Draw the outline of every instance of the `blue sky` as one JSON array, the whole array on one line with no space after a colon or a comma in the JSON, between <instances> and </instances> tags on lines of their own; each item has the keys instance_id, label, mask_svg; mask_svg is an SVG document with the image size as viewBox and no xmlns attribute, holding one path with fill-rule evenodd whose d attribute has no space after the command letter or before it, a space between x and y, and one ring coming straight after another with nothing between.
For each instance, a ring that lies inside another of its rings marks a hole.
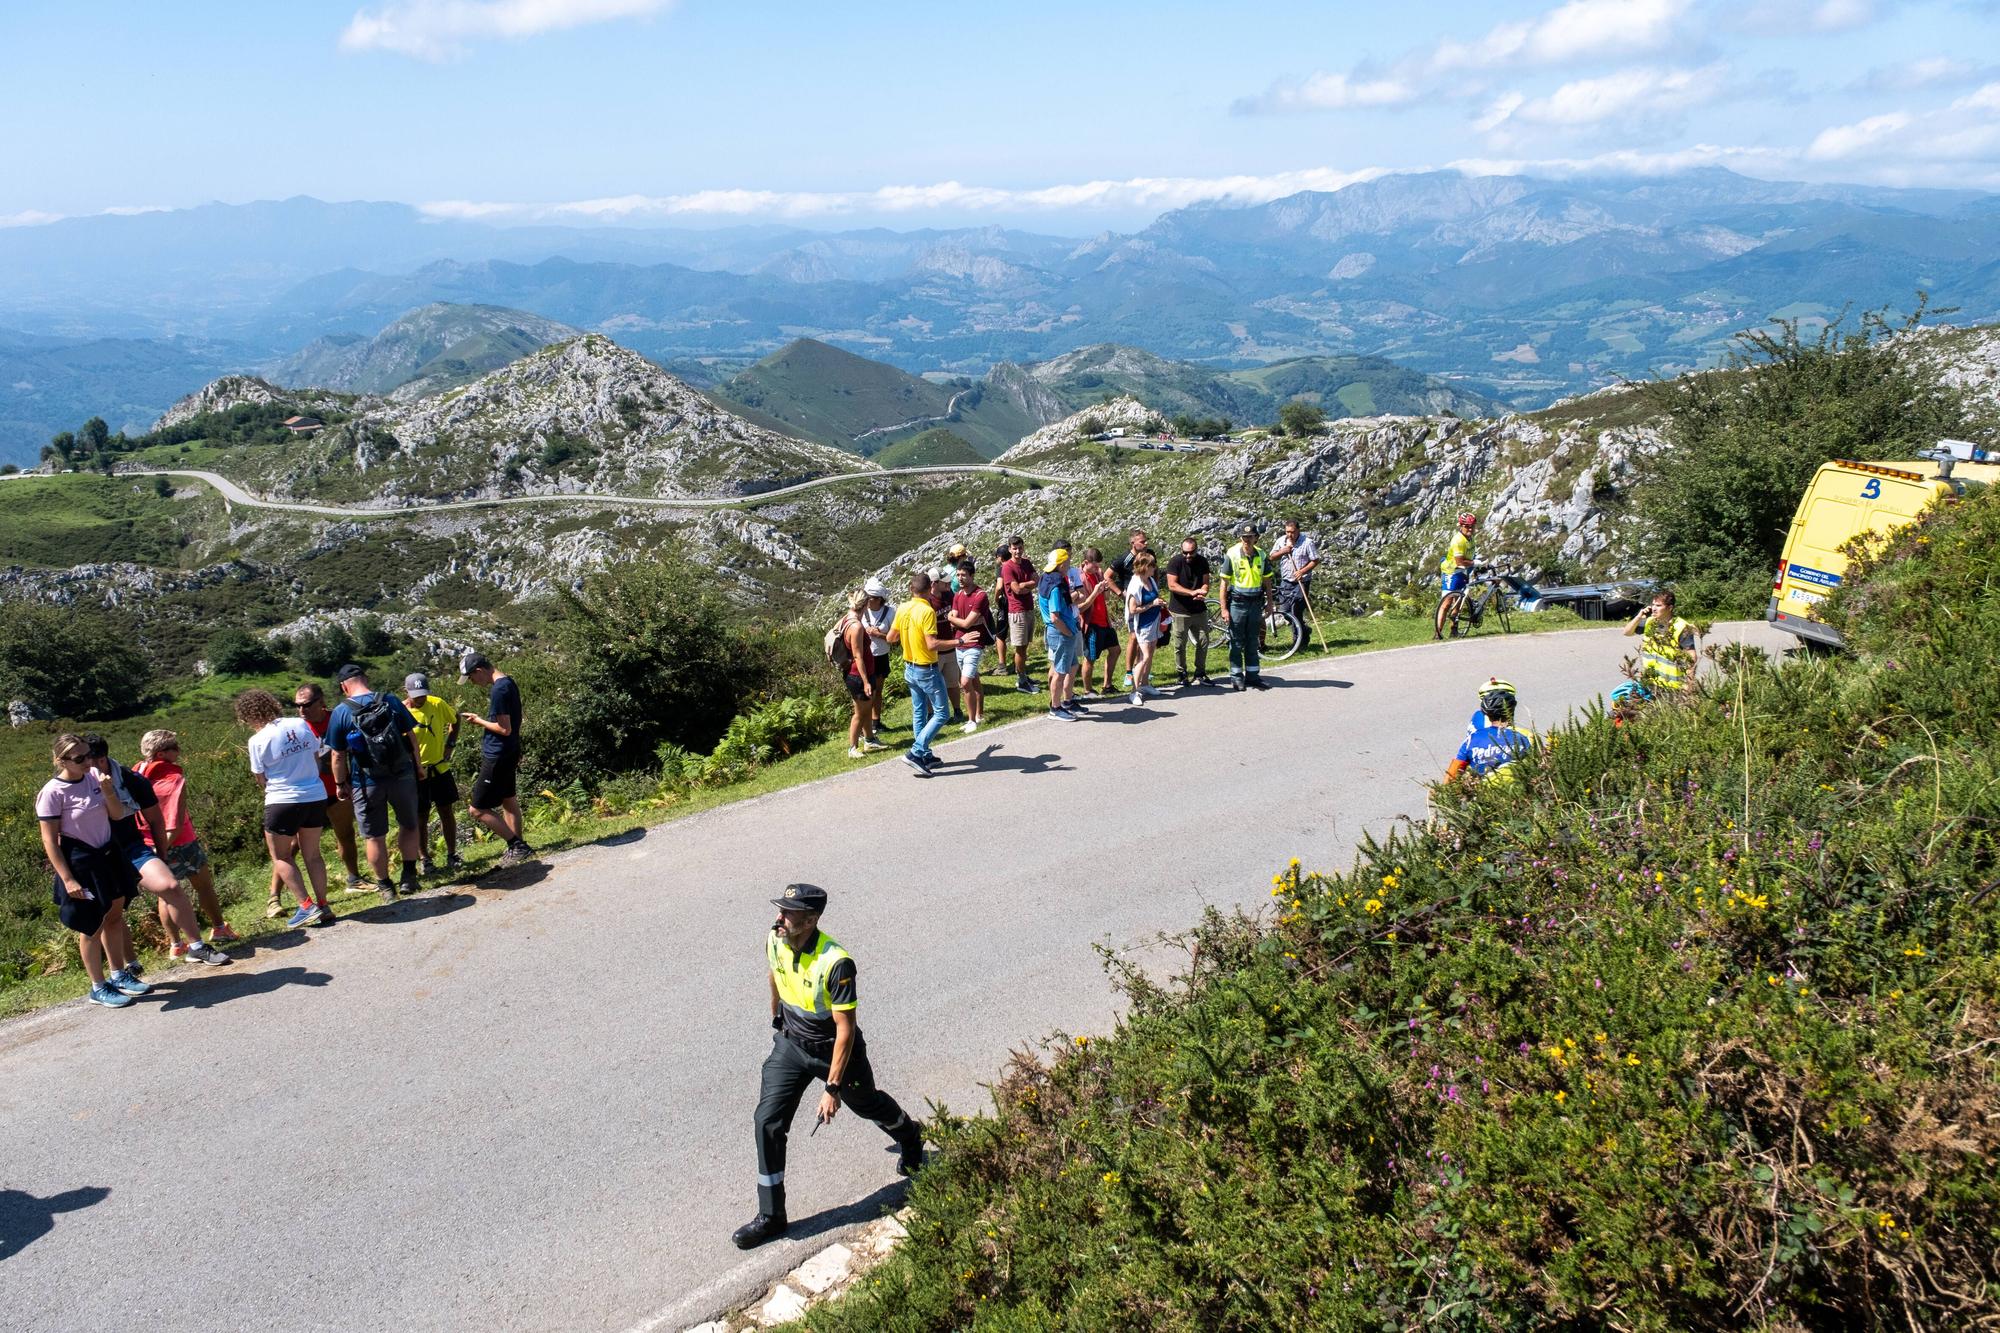
<instances>
[{"instance_id":1,"label":"blue sky","mask_svg":"<svg viewBox=\"0 0 2000 1333\"><path fill-rule=\"evenodd\" d=\"M177 4L12 0L0 13L0 221L289 196L406 201L464 217L690 225L767 221L910 227L993 220L1066 233L1129 225L1196 198L1261 199L1381 172L1462 164L1477 170L1651 169L1712 162L1763 177L2000 188L2000 0L1572 0L1559 4L1136 3L964 5L734 0L348 0L178 0Z\"/></svg>"}]
</instances>

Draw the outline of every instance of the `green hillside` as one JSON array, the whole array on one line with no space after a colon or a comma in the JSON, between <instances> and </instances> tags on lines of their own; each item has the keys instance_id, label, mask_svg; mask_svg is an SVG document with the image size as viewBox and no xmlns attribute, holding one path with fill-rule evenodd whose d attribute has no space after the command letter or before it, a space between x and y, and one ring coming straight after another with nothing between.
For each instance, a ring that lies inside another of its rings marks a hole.
<instances>
[{"instance_id":1,"label":"green hillside","mask_svg":"<svg viewBox=\"0 0 2000 1333\"><path fill-rule=\"evenodd\" d=\"M713 396L750 410L809 440L870 455L889 441L890 428L913 422L911 429L925 429L946 414L954 392L890 366L811 339L800 338L710 391Z\"/></svg>"},{"instance_id":2,"label":"green hillside","mask_svg":"<svg viewBox=\"0 0 2000 1333\"><path fill-rule=\"evenodd\" d=\"M1375 356L1308 356L1232 371L1162 358L1139 349L1104 343L1029 367L1029 372L1074 411L1098 402L1106 396L1132 395L1167 415L1223 416L1240 425L1272 423L1283 404L1296 398L1315 403L1331 416L1454 414L1463 417L1491 417L1507 410L1485 394Z\"/></svg>"},{"instance_id":3,"label":"green hillside","mask_svg":"<svg viewBox=\"0 0 2000 1333\"><path fill-rule=\"evenodd\" d=\"M964 438L950 429L938 427L898 441L877 452L873 457L878 465L885 468L979 464L988 460Z\"/></svg>"}]
</instances>

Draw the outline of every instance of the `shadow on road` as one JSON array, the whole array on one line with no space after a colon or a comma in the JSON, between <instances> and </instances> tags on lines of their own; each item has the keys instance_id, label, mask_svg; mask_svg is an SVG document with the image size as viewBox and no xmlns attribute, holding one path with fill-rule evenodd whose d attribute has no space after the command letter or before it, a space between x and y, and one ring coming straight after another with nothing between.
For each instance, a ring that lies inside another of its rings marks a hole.
<instances>
[{"instance_id":1,"label":"shadow on road","mask_svg":"<svg viewBox=\"0 0 2000 1333\"><path fill-rule=\"evenodd\" d=\"M1026 775L1069 770L1069 766L1061 763L1061 755L1051 753L1029 756L1004 753L997 742L987 746L973 757L955 759L943 752L939 756L943 762L933 772L932 776L959 776L977 773L1014 772Z\"/></svg>"},{"instance_id":2,"label":"shadow on road","mask_svg":"<svg viewBox=\"0 0 2000 1333\"><path fill-rule=\"evenodd\" d=\"M95 1186L75 1188L43 1199L20 1190L0 1189L0 1262L8 1259L53 1229L55 1215L87 1208L105 1200L112 1193L108 1187Z\"/></svg>"},{"instance_id":3,"label":"shadow on road","mask_svg":"<svg viewBox=\"0 0 2000 1333\"><path fill-rule=\"evenodd\" d=\"M521 865L495 869L482 876L472 887L488 890L512 891L532 886L549 878L551 871L546 862L532 861ZM472 900L466 899L467 906Z\"/></svg>"},{"instance_id":4,"label":"shadow on road","mask_svg":"<svg viewBox=\"0 0 2000 1333\"><path fill-rule=\"evenodd\" d=\"M1105 722L1124 725L1138 725L1156 720L1175 717L1178 713L1158 707L1154 704L1140 705L1123 704L1113 707L1106 699L1095 702L1083 716L1085 722Z\"/></svg>"},{"instance_id":5,"label":"shadow on road","mask_svg":"<svg viewBox=\"0 0 2000 1333\"><path fill-rule=\"evenodd\" d=\"M272 992L293 986L320 987L330 983L331 975L299 967L280 967L257 972L221 973L201 973L155 984L154 995L164 996L163 1011L182 1009L203 1009L232 1000Z\"/></svg>"},{"instance_id":6,"label":"shadow on road","mask_svg":"<svg viewBox=\"0 0 2000 1333\"><path fill-rule=\"evenodd\" d=\"M438 893L400 899L393 904L377 902L370 906L353 910L340 916L340 920L376 924L427 920L472 906L477 900L463 888L448 888Z\"/></svg>"},{"instance_id":7,"label":"shadow on road","mask_svg":"<svg viewBox=\"0 0 2000 1333\"><path fill-rule=\"evenodd\" d=\"M1316 680L1296 679L1276 674L1266 675L1265 679L1276 688L1286 690L1333 688L1340 689L1353 689L1353 682L1339 679L1322 679Z\"/></svg>"},{"instance_id":8,"label":"shadow on road","mask_svg":"<svg viewBox=\"0 0 2000 1333\"><path fill-rule=\"evenodd\" d=\"M785 1232L785 1240L807 1239L845 1226L869 1223L903 1205L909 1188L908 1180L898 1180L882 1187L859 1201L824 1210L805 1218L793 1220Z\"/></svg>"},{"instance_id":9,"label":"shadow on road","mask_svg":"<svg viewBox=\"0 0 2000 1333\"><path fill-rule=\"evenodd\" d=\"M625 846L643 841L647 837L649 830L643 826L599 838L591 845L606 847Z\"/></svg>"}]
</instances>

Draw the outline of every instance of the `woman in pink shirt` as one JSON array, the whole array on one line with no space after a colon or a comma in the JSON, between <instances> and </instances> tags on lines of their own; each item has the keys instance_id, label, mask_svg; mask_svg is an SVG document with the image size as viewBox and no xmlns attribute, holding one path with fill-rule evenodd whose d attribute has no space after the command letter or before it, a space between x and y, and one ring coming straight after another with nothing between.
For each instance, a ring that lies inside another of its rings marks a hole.
<instances>
[{"instance_id":1,"label":"woman in pink shirt","mask_svg":"<svg viewBox=\"0 0 2000 1333\"><path fill-rule=\"evenodd\" d=\"M201 911L211 927L210 938L214 943L237 942L241 938L225 921L215 890L212 866L186 807L185 772L180 763L180 741L172 730L151 730L142 737L140 747L142 761L135 770L152 782L164 822L167 846L154 848L177 878L194 890ZM162 904L160 910L162 925L170 939L172 957L184 958L188 946ZM149 846L154 837L141 821Z\"/></svg>"}]
</instances>

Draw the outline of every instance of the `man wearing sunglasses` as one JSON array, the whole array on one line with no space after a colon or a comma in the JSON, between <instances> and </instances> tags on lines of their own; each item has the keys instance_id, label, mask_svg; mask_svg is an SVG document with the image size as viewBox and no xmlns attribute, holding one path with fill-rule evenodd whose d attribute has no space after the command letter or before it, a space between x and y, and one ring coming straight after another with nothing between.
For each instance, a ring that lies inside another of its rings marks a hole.
<instances>
[{"instance_id":1,"label":"man wearing sunglasses","mask_svg":"<svg viewBox=\"0 0 2000 1333\"><path fill-rule=\"evenodd\" d=\"M352 894L370 891L360 872L354 817L351 805L336 798L336 787L330 753L321 756L321 777L325 792L327 819L333 830L340 858L347 875L347 891ZM323 688L316 682L306 681L294 691L294 707L299 717L304 720L315 736L324 742L332 713L326 702ZM280 887L274 875L270 895L273 905L280 903ZM275 916L278 910L268 913Z\"/></svg>"}]
</instances>

